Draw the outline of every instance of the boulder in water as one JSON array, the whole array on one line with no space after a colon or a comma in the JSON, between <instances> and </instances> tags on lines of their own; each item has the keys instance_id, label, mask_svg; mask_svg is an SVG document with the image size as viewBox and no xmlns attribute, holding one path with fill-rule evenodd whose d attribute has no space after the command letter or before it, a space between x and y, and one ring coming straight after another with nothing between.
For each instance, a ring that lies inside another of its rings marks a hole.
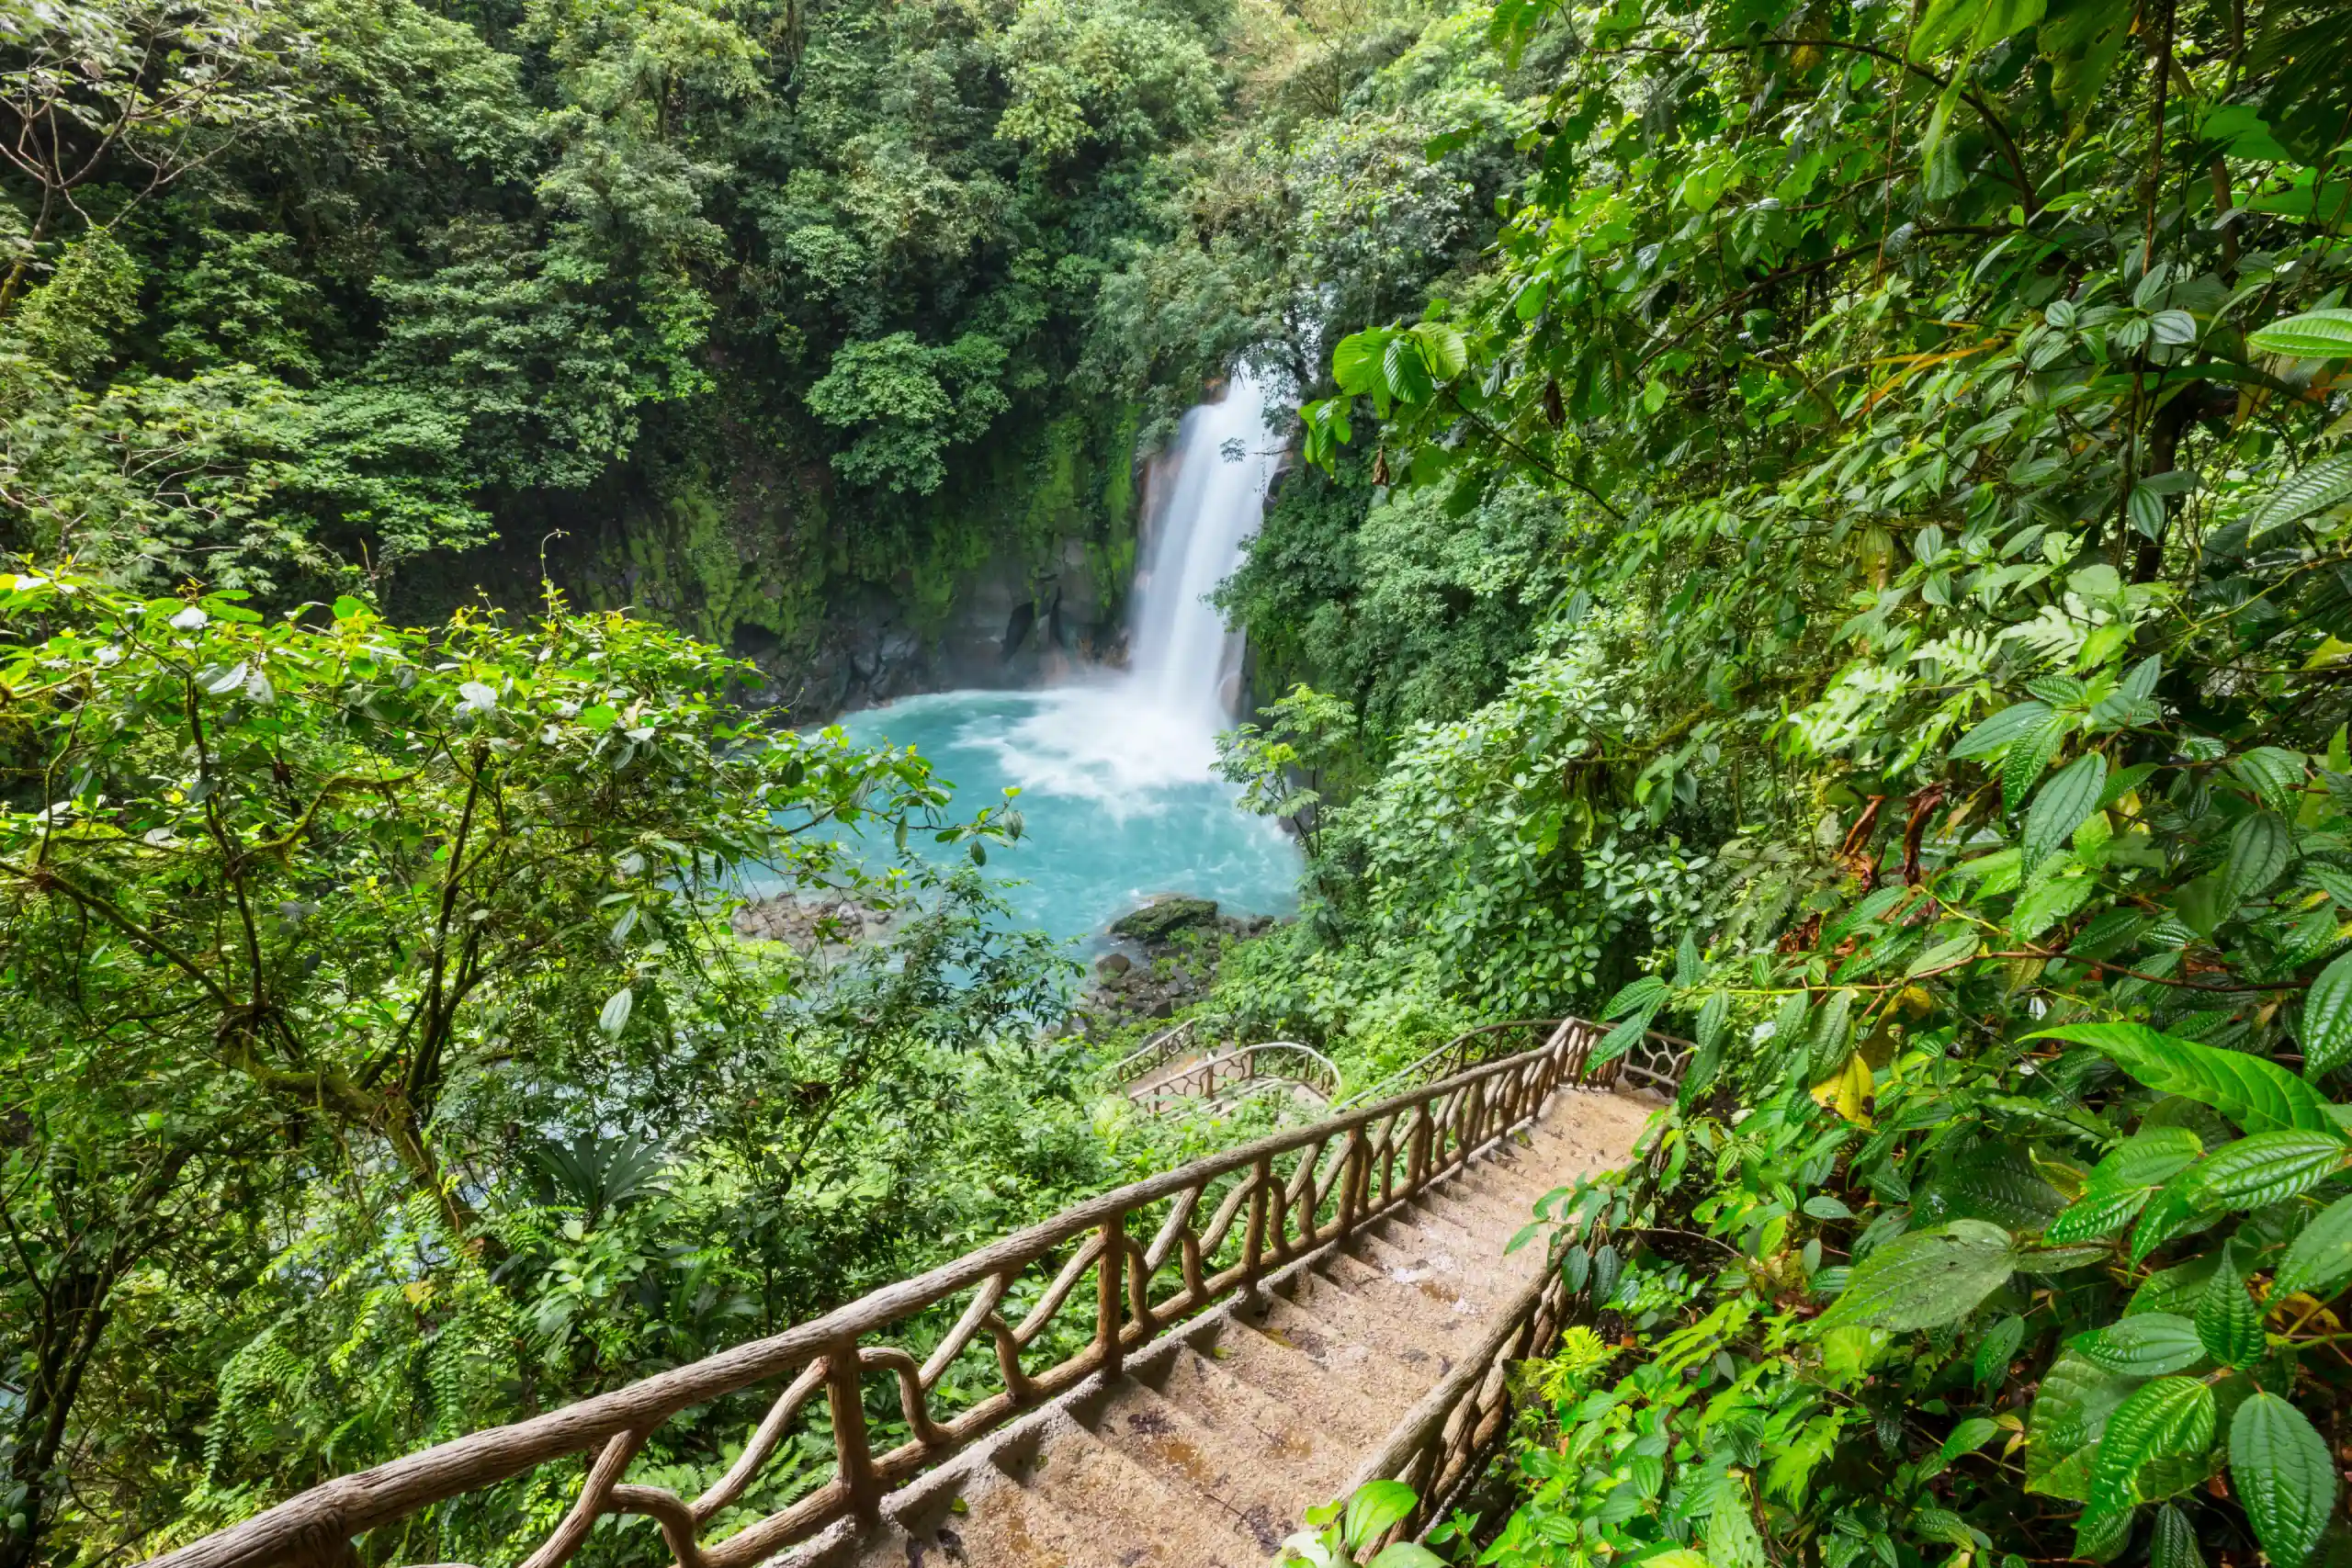
<instances>
[{"instance_id":1,"label":"boulder in water","mask_svg":"<svg viewBox=\"0 0 2352 1568\"><path fill-rule=\"evenodd\" d=\"M1114 980L1125 975L1133 967L1132 961L1124 953L1111 953L1099 959L1095 966L1098 976L1106 981Z\"/></svg>"},{"instance_id":2,"label":"boulder in water","mask_svg":"<svg viewBox=\"0 0 2352 1568\"><path fill-rule=\"evenodd\" d=\"M1148 942L1165 942L1177 931L1190 927L1215 924L1219 910L1216 901L1180 895L1162 896L1114 921L1110 929L1112 935Z\"/></svg>"}]
</instances>

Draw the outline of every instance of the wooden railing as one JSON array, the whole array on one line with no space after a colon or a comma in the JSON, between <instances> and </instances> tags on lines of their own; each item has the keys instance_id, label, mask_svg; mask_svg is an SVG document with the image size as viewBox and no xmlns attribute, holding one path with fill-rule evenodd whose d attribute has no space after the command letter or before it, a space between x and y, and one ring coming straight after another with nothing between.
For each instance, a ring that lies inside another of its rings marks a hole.
<instances>
[{"instance_id":1,"label":"wooden railing","mask_svg":"<svg viewBox=\"0 0 2352 1568\"><path fill-rule=\"evenodd\" d=\"M1537 1114L1554 1090L1582 1080L1596 1027L1568 1019L1534 1047L1114 1190L960 1258L775 1335L522 1422L474 1434L313 1488L236 1526L154 1560L169 1568L262 1568L262 1564L348 1564L357 1537L406 1519L401 1544L477 1534L492 1508L462 1506L424 1521L414 1517L576 1454L587 1461L577 1499L522 1568L558 1568L605 1515L650 1516L680 1568L746 1568L842 1519L873 1520L884 1494L1092 1375L1117 1376L1126 1357L1165 1330L1256 1286L1269 1273L1340 1244ZM706 1431L737 1407L749 1432L738 1459L696 1497L627 1479L632 1462L664 1423L700 1405ZM764 1494L763 1472L788 1437L800 1455L829 1452L817 1484L794 1498ZM829 1420L803 1421L805 1408L821 1396ZM765 1388L765 1410L739 1402Z\"/></svg>"},{"instance_id":2,"label":"wooden railing","mask_svg":"<svg viewBox=\"0 0 2352 1568\"><path fill-rule=\"evenodd\" d=\"M1562 1019L1509 1021L1473 1027L1400 1068L1340 1100L1337 1108L1343 1109L1393 1093L1407 1085L1450 1077L1475 1065L1529 1049L1562 1025Z\"/></svg>"},{"instance_id":3,"label":"wooden railing","mask_svg":"<svg viewBox=\"0 0 2352 1568\"><path fill-rule=\"evenodd\" d=\"M1148 1087L1131 1089L1128 1096L1148 1108L1181 1100L1211 1102L1230 1095L1236 1088L1265 1081L1307 1089L1315 1098L1328 1102L1340 1088L1341 1077L1338 1068L1324 1054L1299 1043L1283 1041L1263 1043L1212 1055Z\"/></svg>"}]
</instances>

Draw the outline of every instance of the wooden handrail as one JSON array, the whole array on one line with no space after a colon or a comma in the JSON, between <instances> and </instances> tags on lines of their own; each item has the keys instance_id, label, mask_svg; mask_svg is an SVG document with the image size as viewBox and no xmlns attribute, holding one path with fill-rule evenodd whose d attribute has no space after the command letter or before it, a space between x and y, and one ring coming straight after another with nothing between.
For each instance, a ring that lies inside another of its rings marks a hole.
<instances>
[{"instance_id":1,"label":"wooden handrail","mask_svg":"<svg viewBox=\"0 0 2352 1568\"><path fill-rule=\"evenodd\" d=\"M241 1523L153 1560L158 1568L258 1568L277 1564L348 1564L356 1536L571 1455L594 1456L578 1500L525 1568L559 1568L604 1513L651 1516L681 1568L746 1568L845 1517L872 1519L883 1495L1014 1417L1096 1374L1115 1374L1125 1356L1164 1329L1256 1284L1266 1272L1377 1219L1539 1112L1553 1090L1585 1079L1585 1057L1600 1032L1573 1018L1560 1022L1543 1044L1122 1187L911 1279L887 1286L809 1322L533 1418L469 1435L311 1489ZM655 1429L683 1410L783 1380L785 1385L728 1474L692 1504L662 1487L624 1483L628 1465ZM805 1405L822 1388L835 1438L834 1475L816 1490L718 1542L697 1539L713 1516L741 1497ZM985 1338L993 1344L999 1391L959 1412L934 1411L930 1403L949 1365ZM976 1294L927 1359L867 1337L969 1291ZM896 1382L910 1435L888 1452L872 1452L861 1378L869 1369ZM1088 1301L1093 1320L1083 1348L1040 1370L1023 1367L1023 1358L1072 1300ZM1015 1329L1000 1312L1016 1278L1038 1264L1057 1264L1054 1281ZM1213 1183L1237 1177L1201 1229L1193 1226ZM1097 1276L1091 1301L1072 1289L1087 1270ZM1181 1277L1162 1290L1154 1280L1172 1260ZM1127 1234L1138 1223L1149 1247ZM1615 1062L1593 1076L1614 1079Z\"/></svg>"},{"instance_id":2,"label":"wooden handrail","mask_svg":"<svg viewBox=\"0 0 2352 1568\"><path fill-rule=\"evenodd\" d=\"M1396 1070L1337 1102L1335 1109L1345 1109L1360 1101L1366 1100L1393 1087L1430 1076L1433 1067L1441 1077L1461 1069L1472 1041L1506 1031L1519 1030L1550 1032L1559 1028L1564 1021L1557 1019L1507 1021L1473 1027Z\"/></svg>"}]
</instances>

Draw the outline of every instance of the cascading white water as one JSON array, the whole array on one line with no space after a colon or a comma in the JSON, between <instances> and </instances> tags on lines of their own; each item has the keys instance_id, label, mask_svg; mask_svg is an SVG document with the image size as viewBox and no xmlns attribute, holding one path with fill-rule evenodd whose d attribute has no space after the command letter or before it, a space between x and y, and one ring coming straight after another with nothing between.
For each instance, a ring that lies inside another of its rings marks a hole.
<instances>
[{"instance_id":1,"label":"cascading white water","mask_svg":"<svg viewBox=\"0 0 2352 1568\"><path fill-rule=\"evenodd\" d=\"M989 862L1020 881L1001 889L1020 922L1062 936L1088 936L1150 894L1172 891L1216 898L1233 913L1280 913L1295 904L1297 851L1272 823L1235 809L1235 788L1216 777L1216 732L1230 725L1240 645L1206 596L1236 569L1260 521L1274 459L1261 388L1237 375L1221 401L1194 408L1183 422L1167 489L1133 595L1130 668L1036 691L953 691L902 700L840 721L854 739L915 747L952 784L965 810L994 802L1004 786L1016 786L1029 836Z\"/></svg>"},{"instance_id":2,"label":"cascading white water","mask_svg":"<svg viewBox=\"0 0 2352 1568\"><path fill-rule=\"evenodd\" d=\"M1176 449L1174 486L1134 592L1131 671L1136 698L1172 722L1181 720L1213 733L1230 720L1240 646L1207 597L1239 564L1245 542L1257 531L1273 467L1261 389L1247 374L1238 374L1221 401L1194 407L1184 418Z\"/></svg>"}]
</instances>

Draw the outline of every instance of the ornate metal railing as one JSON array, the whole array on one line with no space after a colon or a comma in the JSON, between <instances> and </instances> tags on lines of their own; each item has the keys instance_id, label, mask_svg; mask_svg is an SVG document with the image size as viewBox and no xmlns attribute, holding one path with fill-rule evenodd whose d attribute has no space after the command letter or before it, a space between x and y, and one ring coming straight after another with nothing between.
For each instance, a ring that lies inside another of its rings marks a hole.
<instances>
[{"instance_id":1,"label":"ornate metal railing","mask_svg":"<svg viewBox=\"0 0 2352 1568\"><path fill-rule=\"evenodd\" d=\"M1315 1098L1328 1102L1339 1089L1342 1078L1337 1066L1320 1052L1299 1043L1281 1041L1262 1043L1213 1055L1148 1086L1130 1089L1130 1098L1149 1108L1182 1100L1215 1101L1231 1093L1235 1086L1273 1080L1308 1090Z\"/></svg>"},{"instance_id":2,"label":"ornate metal railing","mask_svg":"<svg viewBox=\"0 0 2352 1568\"><path fill-rule=\"evenodd\" d=\"M1612 1066L1620 1076L1636 1080L1640 1086L1656 1089L1670 1098L1674 1097L1696 1049L1694 1043L1652 1031L1634 1043Z\"/></svg>"},{"instance_id":3,"label":"ornate metal railing","mask_svg":"<svg viewBox=\"0 0 2352 1568\"><path fill-rule=\"evenodd\" d=\"M1198 1316L1279 1269L1337 1246L1535 1115L1554 1090L1580 1080L1598 1030L1569 1019L1534 1047L1119 1189L954 1261L780 1333L526 1421L481 1432L326 1483L155 1561L171 1568L262 1568L262 1564L346 1564L356 1537L577 1454L588 1461L577 1500L522 1568L558 1568L605 1515L650 1516L680 1568L747 1568L844 1518L874 1519L884 1494L1087 1378L1117 1375L1126 1357L1172 1325ZM692 1408L738 1399L775 1387L739 1455L722 1477L692 1498L627 1476L656 1429ZM790 1500L763 1492L762 1473L788 1437L800 1455L829 1453L814 1488ZM803 1421L805 1407L821 1396L829 1420ZM754 1506L763 1511L719 1539L709 1539ZM1591 1077L1613 1079L1613 1062Z\"/></svg>"},{"instance_id":4,"label":"ornate metal railing","mask_svg":"<svg viewBox=\"0 0 2352 1568\"><path fill-rule=\"evenodd\" d=\"M1126 1086L1176 1059L1186 1050L1192 1048L1196 1021L1187 1018L1149 1039L1142 1045L1104 1070L1101 1080L1108 1085Z\"/></svg>"}]
</instances>

